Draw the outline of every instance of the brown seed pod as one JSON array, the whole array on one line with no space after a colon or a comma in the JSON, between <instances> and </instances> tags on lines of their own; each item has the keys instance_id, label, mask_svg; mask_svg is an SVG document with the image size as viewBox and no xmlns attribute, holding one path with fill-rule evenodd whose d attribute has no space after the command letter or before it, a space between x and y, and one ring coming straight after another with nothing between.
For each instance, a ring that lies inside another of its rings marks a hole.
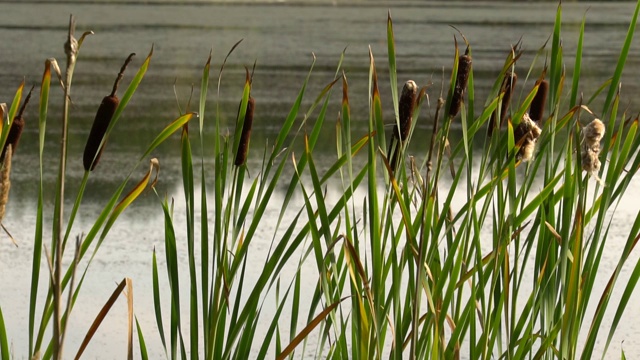
<instances>
[{"instance_id":1,"label":"brown seed pod","mask_svg":"<svg viewBox=\"0 0 640 360\"><path fill-rule=\"evenodd\" d=\"M245 164L247 158L250 139L255 107L255 102L254 98L250 96L248 100L246 112L238 149L236 154L235 165L238 166Z\"/></svg>"},{"instance_id":2,"label":"brown seed pod","mask_svg":"<svg viewBox=\"0 0 640 360\"><path fill-rule=\"evenodd\" d=\"M400 146L406 141L409 135L412 124L412 116L416 105L418 94L418 87L413 80L409 80L404 84L399 103L399 128L395 123L393 127L393 134L388 153L390 157L390 166L395 169L400 150Z\"/></svg>"},{"instance_id":3,"label":"brown seed pod","mask_svg":"<svg viewBox=\"0 0 640 360\"><path fill-rule=\"evenodd\" d=\"M501 128L504 123L504 120L507 119L507 114L511 99L512 95L517 79L517 75L512 72L508 72L505 76L501 88L501 93L504 93L502 100L500 111L500 122L498 122L498 115L497 111L494 111L490 119L488 133L490 137L493 131L492 130Z\"/></svg>"},{"instance_id":4,"label":"brown seed pod","mask_svg":"<svg viewBox=\"0 0 640 360\"><path fill-rule=\"evenodd\" d=\"M449 110L449 116L453 118L458 114L461 108L462 104L463 97L467 86L468 79L472 64L472 57L466 54L459 57L457 74L455 86Z\"/></svg>"},{"instance_id":5,"label":"brown seed pod","mask_svg":"<svg viewBox=\"0 0 640 360\"><path fill-rule=\"evenodd\" d=\"M83 156L83 164L86 171L93 171L98 163L100 159L104 146L100 149L100 145L110 124L111 120L120 101L116 94L119 83L123 76L125 70L135 53L131 53L125 61L114 83L112 91L110 95L104 97L98 109L86 144Z\"/></svg>"},{"instance_id":6,"label":"brown seed pod","mask_svg":"<svg viewBox=\"0 0 640 360\"><path fill-rule=\"evenodd\" d=\"M18 113L14 118L1 154L0 157L0 162L2 162L5 156L8 146L11 145L12 147L12 152L15 154L25 123L24 117L23 117L25 109L30 99L34 87L33 85L27 96Z\"/></svg>"}]
</instances>

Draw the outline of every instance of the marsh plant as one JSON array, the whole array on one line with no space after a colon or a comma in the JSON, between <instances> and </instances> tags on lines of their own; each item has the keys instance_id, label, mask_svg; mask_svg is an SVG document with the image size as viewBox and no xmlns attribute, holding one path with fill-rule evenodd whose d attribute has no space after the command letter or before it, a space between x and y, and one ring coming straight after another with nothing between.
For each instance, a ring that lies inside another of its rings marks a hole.
<instances>
[{"instance_id":1,"label":"marsh plant","mask_svg":"<svg viewBox=\"0 0 640 360\"><path fill-rule=\"evenodd\" d=\"M610 231L616 207L640 167L638 117L619 108L621 81L638 18L638 2L611 78L597 89L581 89L580 78L585 21L581 25L571 78L567 78L561 37L563 8L559 6L549 43L540 48L532 64L520 65L521 45L511 46L486 99L475 98L472 46L461 33L455 35L448 85L419 87L420 79L406 79L399 94L392 15L387 18L387 49L391 99L382 99L373 49L369 53L369 114L351 115L348 79L339 60L334 79L317 94L306 94L315 61L275 139L264 149L250 148L251 127L261 120L260 99L252 97L252 71L247 73L232 136L224 127L219 103L224 66L235 45L219 67L214 119L204 118L210 101L211 54L202 71L198 106L199 124L187 124L196 114L187 112L172 122L153 140L85 236L67 245L89 175L99 176L99 167L92 172L119 117L144 76L152 56L151 51L119 101L113 101L129 56L112 90L98 110L85 153L85 174L67 223L62 222L69 98L73 69L86 33L76 42L70 22L66 74L59 71L56 60L47 60L40 90L40 156L46 132L47 109L52 69L58 73L65 104L52 242L43 240L43 189L40 185L29 320L29 357L62 359L66 320L79 294L86 271L114 222L157 174L158 159L147 159L151 151L176 131L180 133L185 223L177 222L169 196L157 193L164 216L164 248L152 253L153 296L158 334L136 325L140 358L149 359L145 338L159 336L167 359L307 358L398 359L503 358L586 359L605 356L640 276L640 262L627 263L640 237L640 212L629 228L622 252L612 253ZM133 358L133 315L130 279L124 279L90 327L78 357L121 292L127 288L129 307L128 358ZM313 156L322 127L335 127L336 160L321 171ZM424 152L416 153L409 147L416 124L424 121L432 130ZM49 265L47 299L38 312L36 304L42 250ZM594 286L604 256L618 259L603 291ZM1 141L5 143L22 95L21 85L3 122ZM139 166L149 160L149 170L127 195L122 194ZM0 358L11 359L6 335L0 311ZM257 265L252 255L267 235L272 243ZM342 90L337 121L329 109L334 91ZM263 154L259 170L249 172L247 158L252 153ZM368 129L363 135L352 132L352 121L367 121ZM203 140L207 121L214 122L214 142ZM66 269L60 260L68 245L75 254ZM461 129L460 141L449 140L451 127ZM386 118L382 103L392 104L394 117ZM179 262L182 243L186 243L187 263ZM630 278L618 282L623 266L630 270ZM620 301L611 301L614 288L623 292ZM200 159L192 154L192 140L199 149ZM453 197L462 194L467 202L456 204ZM272 196L284 183L284 197ZM610 326L603 326L606 312L612 317ZM303 108L303 98L312 97L311 106ZM594 346L605 339L601 355ZM268 220L271 233L267 234L263 224ZM212 162L204 156L213 149ZM267 219L268 209L278 214Z\"/></svg>"}]
</instances>

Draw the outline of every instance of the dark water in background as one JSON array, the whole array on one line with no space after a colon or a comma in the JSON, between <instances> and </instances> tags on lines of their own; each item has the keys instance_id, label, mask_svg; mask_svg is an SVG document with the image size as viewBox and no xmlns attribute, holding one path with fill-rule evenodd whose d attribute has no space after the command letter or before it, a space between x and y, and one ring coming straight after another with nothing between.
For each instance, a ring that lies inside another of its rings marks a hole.
<instances>
[{"instance_id":1,"label":"dark water in background","mask_svg":"<svg viewBox=\"0 0 640 360\"><path fill-rule=\"evenodd\" d=\"M79 2L9 2L0 4L0 32L2 60L0 67L0 101L9 103L22 78L29 85L40 82L45 58L54 57L64 66L63 46L70 12L77 18L77 33L94 30L82 47L72 86L68 194L74 194L82 175L81 155L95 112L103 96L108 94L121 64L131 51L138 54L126 73L120 94L154 44L154 54L149 71L113 133L97 171L89 185L75 231L87 232L99 210L157 133L179 114L173 88L175 83L181 108L185 107L192 84L196 87L192 109L196 108L201 72L211 48L213 56L206 129L210 135L213 126L216 75L227 52L239 39L245 39L229 58L222 78L220 104L225 127L233 123L244 80L244 66L251 67L257 61L252 93L257 102L250 162L257 165L265 145L272 143L309 70L314 53L316 60L301 115L323 87L333 80L341 52L347 47L343 68L348 79L355 137L364 134L367 119L368 53L370 45L377 63L385 113L392 119L386 52L386 21L389 8L394 22L399 83L412 78L420 85L433 83L429 96L437 98L443 75L447 82L453 56L454 26L465 34L473 48L476 103L482 104L512 45L521 40L524 53L516 68L519 75L516 96L529 91L544 64L545 52L536 62L529 81L523 81L536 53L552 34L556 5L552 3L442 2L365 3L357 1L223 4L160 2L153 4L95 2L87 4ZM79 334L89 326L82 313L91 318L124 276L133 277L138 311L152 352L160 349L150 300L151 250L162 243L160 208L154 195L147 193L125 214L99 252L75 313ZM25 353L27 316L25 301L28 291L37 185L37 95L27 110L27 126L13 166L11 197L4 223L21 245L14 249L4 237L0 237L0 300L19 359ZM563 43L568 77L571 73L582 16L587 16L581 86L587 98L612 75L634 7L634 3L567 3L563 5ZM180 199L178 140L176 135L153 154L161 159L160 191ZM61 90L52 90L46 149L46 176L48 187L54 183L56 174L55 161L58 149ZM118 319L101 331L88 351L89 357L120 358L126 347L107 347L116 339L125 341L124 304ZM623 77L622 104L638 109L640 62L636 38ZM335 143L333 121L337 117L341 91L334 92L323 141ZM330 163L335 158L335 145L316 149L317 162ZM415 137L426 136L432 110L427 109L417 127ZM68 352L75 351L81 335L69 336ZM637 205L632 205L622 215L635 216ZM622 336L627 353L632 346L629 336ZM633 317L640 318L636 309L629 310ZM599 99L592 110L599 113ZM54 198L46 197L48 206Z\"/></svg>"}]
</instances>

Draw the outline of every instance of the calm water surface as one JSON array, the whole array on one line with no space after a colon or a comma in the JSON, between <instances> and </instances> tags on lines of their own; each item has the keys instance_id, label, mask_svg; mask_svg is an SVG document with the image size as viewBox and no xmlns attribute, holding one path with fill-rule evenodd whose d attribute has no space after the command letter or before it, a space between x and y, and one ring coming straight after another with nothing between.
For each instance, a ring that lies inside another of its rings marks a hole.
<instances>
[{"instance_id":1,"label":"calm water surface","mask_svg":"<svg viewBox=\"0 0 640 360\"><path fill-rule=\"evenodd\" d=\"M77 17L77 31L93 30L96 34L88 38L82 48L73 83L68 184L67 194L75 194L82 175L81 153L100 99L110 92L112 82L123 60L132 52L139 54L124 78L126 83L154 44L154 54L149 71L114 132L96 174L89 183L83 207L74 228L76 233L87 232L104 203L134 165L144 148L166 124L179 114L174 85L181 108L187 103L192 84L199 88L202 67L213 48L212 85L226 53L239 39L245 39L228 60L222 80L220 102L225 127L233 122L244 79L244 67L257 62L252 91L258 102L250 163L258 166L260 149L272 142L308 72L315 53L316 61L304 105L309 105L321 89L332 80L342 51L347 48L343 67L349 82L355 135L364 134L367 116L368 54L370 45L378 66L385 112L392 114L386 66L386 19L389 8L394 21L399 81L414 79L420 86L431 82L439 90L443 76L448 79L453 53L454 26L462 31L472 44L477 103L483 103L511 45L521 41L524 54L516 67L520 77L516 90L528 92L534 81L523 81L534 57L551 34L557 5L550 3L441 2L349 2L279 3L211 4L201 0L187 3L159 2L153 4L94 2L3 2L0 6L0 32L3 60L0 70L0 102L10 103L19 82L39 83L45 58L55 57L64 65L62 48L70 12ZM136 313L144 329L152 359L163 357L155 323L151 294L151 253L155 246L162 252L163 242L161 209L154 194L148 192L120 219L92 265L74 313L66 354L74 352L94 316L122 277L133 277ZM0 237L0 299L17 358L26 358L27 339L27 300L36 208L37 174L36 100L27 110L27 126L13 167L11 197L4 223L21 245L15 249L5 237ZM563 43L567 68L571 70L582 16L587 16L581 86L587 99L612 74L634 5L630 3L564 4ZM86 353L87 358L121 358L125 352L126 316L123 302L107 320ZM182 211L177 136L155 151L162 165L159 191L176 197L178 221ZM621 341L628 354L640 353L640 348L634 341L640 334L640 309L631 306L608 354L618 357ZM623 77L623 104L638 109L640 58L636 40ZM47 163L54 164L58 145L61 90L53 90L46 150ZM622 224L630 223L638 211L639 205L629 200L621 204L618 218ZM331 163L335 156L334 145L316 152L319 163ZM620 251L612 240L611 256L602 271L608 278ZM48 166L46 176L48 189L54 185L56 166ZM534 66L531 78L536 79L544 62L544 52ZM613 223L612 236L623 240L625 228ZM427 135L428 119L417 126L417 136ZM257 259L270 242L254 243ZM328 126L323 135L329 143L334 143L332 126ZM339 98L336 92L330 113L337 117ZM271 239L274 230L264 226L264 239ZM640 194L638 184L632 184L631 194ZM213 120L213 100L206 115ZM596 101L592 109L597 113L601 99ZM45 198L49 210L53 197ZM429 95L436 98L438 91L433 89ZM215 92L213 84L210 89L211 100Z\"/></svg>"}]
</instances>

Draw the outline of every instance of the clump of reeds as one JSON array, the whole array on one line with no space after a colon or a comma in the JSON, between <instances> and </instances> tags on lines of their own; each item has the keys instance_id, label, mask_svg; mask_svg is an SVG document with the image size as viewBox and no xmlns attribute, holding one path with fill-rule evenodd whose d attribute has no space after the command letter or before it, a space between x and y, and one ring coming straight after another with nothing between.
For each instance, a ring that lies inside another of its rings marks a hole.
<instances>
[{"instance_id":1,"label":"clump of reeds","mask_svg":"<svg viewBox=\"0 0 640 360\"><path fill-rule=\"evenodd\" d=\"M114 83L112 91L110 95L104 97L96 114L85 148L83 156L83 164L86 171L94 170L100 159L104 146L100 148L103 139L120 101L116 94L119 83L123 77L124 72L127 66L130 62L135 53L131 53L125 61Z\"/></svg>"},{"instance_id":2,"label":"clump of reeds","mask_svg":"<svg viewBox=\"0 0 640 360\"><path fill-rule=\"evenodd\" d=\"M399 103L399 124L393 127L393 134L388 153L391 168L395 169L400 153L401 147L405 144L411 130L413 113L416 105L418 93L418 87L413 80L409 80L404 84Z\"/></svg>"},{"instance_id":3,"label":"clump of reeds","mask_svg":"<svg viewBox=\"0 0 640 360\"><path fill-rule=\"evenodd\" d=\"M501 91L504 95L503 96L498 120L498 114L495 110L490 118L488 133L490 137L493 131L492 130L501 128L504 121L507 117L508 108L510 104L513 91L517 80L517 76L515 72L508 72L505 76L502 83L501 87Z\"/></svg>"},{"instance_id":4,"label":"clump of reeds","mask_svg":"<svg viewBox=\"0 0 640 360\"><path fill-rule=\"evenodd\" d=\"M461 108L463 99L464 93L466 89L471 68L472 64L472 59L470 55L468 55L469 50L468 48L464 55L459 56L458 63L458 67L455 86L451 102L449 109L449 116L453 118L458 114Z\"/></svg>"},{"instance_id":5,"label":"clump of reeds","mask_svg":"<svg viewBox=\"0 0 640 360\"><path fill-rule=\"evenodd\" d=\"M599 159L600 149L600 142L603 137L605 132L605 128L604 124L601 120L596 118L583 129L583 139L581 159L582 159L582 169L599 180L597 174L601 166L601 163Z\"/></svg>"},{"instance_id":6,"label":"clump of reeds","mask_svg":"<svg viewBox=\"0 0 640 360\"><path fill-rule=\"evenodd\" d=\"M4 146L2 152L0 156L0 163L4 160L5 154L10 145L14 154L16 150L25 124L24 116L24 112L27 105L31 97L34 87L33 85L24 101L18 113L14 118L11 126Z\"/></svg>"},{"instance_id":7,"label":"clump of reeds","mask_svg":"<svg viewBox=\"0 0 640 360\"><path fill-rule=\"evenodd\" d=\"M530 115L525 113L521 121L514 131L514 139L516 146L520 146L517 155L517 159L526 162L532 159L536 143L541 134L541 129L530 117Z\"/></svg>"}]
</instances>

